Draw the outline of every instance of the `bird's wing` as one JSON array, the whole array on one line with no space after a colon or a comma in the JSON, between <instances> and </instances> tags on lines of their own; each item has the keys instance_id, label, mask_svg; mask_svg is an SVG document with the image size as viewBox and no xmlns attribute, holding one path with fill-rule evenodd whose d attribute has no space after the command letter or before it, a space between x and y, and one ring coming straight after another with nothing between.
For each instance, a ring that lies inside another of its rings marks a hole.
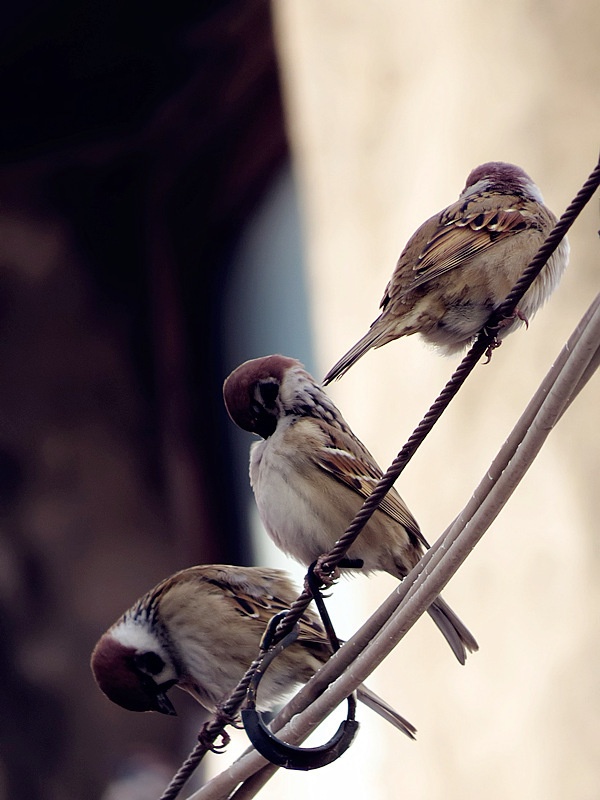
<instances>
[{"instance_id":1,"label":"bird's wing","mask_svg":"<svg viewBox=\"0 0 600 800\"><path fill-rule=\"evenodd\" d=\"M314 455L317 466L354 491L364 499L369 497L382 476L381 470L369 452L354 435L339 429L333 433L321 425L324 435L322 445L315 450ZM410 537L421 545L428 547L417 522L398 493L392 487L379 506L379 510L405 528Z\"/></svg>"},{"instance_id":2,"label":"bird's wing","mask_svg":"<svg viewBox=\"0 0 600 800\"><path fill-rule=\"evenodd\" d=\"M202 578L218 588L220 592L242 616L260 621L266 627L274 615L289 608L298 593L282 570L262 569L254 577L254 568L228 568L210 576L205 574ZM322 645L328 642L325 632L317 618L312 612L306 611L299 620L299 642ZM256 579L254 583L248 583L249 576ZM241 581L236 579L239 570Z\"/></svg>"},{"instance_id":3,"label":"bird's wing","mask_svg":"<svg viewBox=\"0 0 600 800\"><path fill-rule=\"evenodd\" d=\"M462 200L452 205L442 215L429 219L413 236L423 240L421 247L410 241L400 257L394 275L387 288L381 303L384 309L395 293L397 298L437 278L450 270L461 266L478 254L504 238L531 227L535 222L535 216L526 206L522 199L515 197L513 205L500 207L494 198L477 199L470 211ZM412 254L416 250L419 254L416 260Z\"/></svg>"}]
</instances>

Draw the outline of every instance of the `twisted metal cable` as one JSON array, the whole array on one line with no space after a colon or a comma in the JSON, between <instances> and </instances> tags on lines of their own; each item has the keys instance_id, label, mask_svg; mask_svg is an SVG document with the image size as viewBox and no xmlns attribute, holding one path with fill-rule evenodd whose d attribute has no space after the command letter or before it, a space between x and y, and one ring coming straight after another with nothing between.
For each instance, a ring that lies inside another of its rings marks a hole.
<instances>
[{"instance_id":1,"label":"twisted metal cable","mask_svg":"<svg viewBox=\"0 0 600 800\"><path fill-rule=\"evenodd\" d=\"M413 613L417 595L430 583L439 579L439 569L451 563L450 572L454 574L492 521L491 512L496 516L514 489L536 456L529 446L529 461L523 462L522 455L513 459L522 441L529 438L534 427L538 430L533 436L545 439L558 420L575 399L600 363L600 331L598 315L600 300L599 294L584 315L553 364L512 431L463 510L411 572L347 644L354 655L335 659L345 664L359 664L358 659L381 663L382 654L380 633L386 624L385 640L392 638L389 625L396 631L393 637L406 633L414 621L406 622ZM271 765L262 766L255 754L248 752L191 797L209 800L248 800L256 795L277 769ZM275 719L282 725L290 721L292 717L304 711L316 696L306 685ZM324 687L340 677L343 669L331 669L334 661L330 661L319 671L317 680L309 682ZM488 503L502 483L500 493L484 511L484 521L477 510ZM554 394L551 413L540 423L540 415L549 411L545 401ZM375 639L380 639L376 657L367 649ZM297 702L308 691L312 699L307 703ZM312 719L322 714L313 706L311 710ZM302 727L303 716L295 722ZM590 356L590 341L595 352ZM409 592L414 596L404 603ZM411 587L406 586L412 575ZM589 358L588 366L580 370ZM474 532L474 523L479 532Z\"/></svg>"},{"instance_id":2,"label":"twisted metal cable","mask_svg":"<svg viewBox=\"0 0 600 800\"><path fill-rule=\"evenodd\" d=\"M519 301L555 250L600 184L600 159L596 166L573 200L567 208L507 297L494 313L489 324L496 324L503 319L512 316Z\"/></svg>"},{"instance_id":3,"label":"twisted metal cable","mask_svg":"<svg viewBox=\"0 0 600 800\"><path fill-rule=\"evenodd\" d=\"M161 796L160 800L174 800L179 794L184 785L191 776L198 766L208 749L203 743L199 742L191 752L173 778L165 791Z\"/></svg>"},{"instance_id":4,"label":"twisted metal cable","mask_svg":"<svg viewBox=\"0 0 600 800\"><path fill-rule=\"evenodd\" d=\"M502 321L513 317L519 302L540 272L600 184L600 158L597 165L544 242L507 297L493 313L475 342L452 376L365 502L344 533L329 552L320 558L319 562L324 572L332 573L375 512L388 492L485 352L496 344L496 333ZM238 711L245 697L247 688L259 662L258 658L252 664L224 706L203 729L203 738L184 762L160 800L174 800L209 748L208 742L214 742ZM277 626L273 639L275 643L289 633L305 611L314 597L306 584L305 588L291 605L288 613Z\"/></svg>"},{"instance_id":5,"label":"twisted metal cable","mask_svg":"<svg viewBox=\"0 0 600 800\"><path fill-rule=\"evenodd\" d=\"M249 684L262 659L262 655L254 660L242 678L225 703L203 727L199 736L200 740L181 766L160 798L160 800L174 800L201 762L205 754L212 749L210 745L215 742L219 736L223 735L226 725L231 723L236 716L245 698Z\"/></svg>"},{"instance_id":6,"label":"twisted metal cable","mask_svg":"<svg viewBox=\"0 0 600 800\"><path fill-rule=\"evenodd\" d=\"M513 318L519 302L540 272L600 184L600 159L593 171L543 243L507 297L491 315L485 327L442 391L358 512L345 532L330 551L319 559L323 572L333 572L377 509L390 489L485 352L495 345L495 335L503 320ZM277 637L285 635L298 620L310 602L311 594L305 589L292 605L289 614L280 624L276 633Z\"/></svg>"}]
</instances>

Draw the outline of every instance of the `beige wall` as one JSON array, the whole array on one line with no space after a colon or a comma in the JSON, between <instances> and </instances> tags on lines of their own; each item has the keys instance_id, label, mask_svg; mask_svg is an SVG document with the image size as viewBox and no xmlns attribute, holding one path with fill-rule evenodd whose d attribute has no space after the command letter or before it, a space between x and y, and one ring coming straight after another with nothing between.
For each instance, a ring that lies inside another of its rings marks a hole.
<instances>
[{"instance_id":1,"label":"beige wall","mask_svg":"<svg viewBox=\"0 0 600 800\"><path fill-rule=\"evenodd\" d=\"M496 3L329 0L284 0L274 4L292 140L305 213L315 330L321 374L363 333L376 315L380 298L404 242L423 220L456 198L471 167L488 160L512 160L531 174L554 211L560 215L596 162L600 138L600 7L595 0ZM379 670L372 683L420 728L416 745L368 720L350 754L326 774L280 776L264 794L299 796L310 786L349 777L348 797L499 798L590 799L600 797L600 605L597 584L599 491L598 380L597 376L553 435L517 493L444 594L478 637L482 650L460 668L430 624L422 621ZM598 200L594 199L571 234L571 265L557 293L526 330L515 334L495 353L490 366L480 366L401 479L399 488L432 542L465 503L557 352L599 287ZM418 340L406 339L369 353L331 392L355 429L385 466L404 442L458 361L439 357ZM393 586L387 575L342 586L341 592L365 592L363 615Z\"/></svg>"}]
</instances>

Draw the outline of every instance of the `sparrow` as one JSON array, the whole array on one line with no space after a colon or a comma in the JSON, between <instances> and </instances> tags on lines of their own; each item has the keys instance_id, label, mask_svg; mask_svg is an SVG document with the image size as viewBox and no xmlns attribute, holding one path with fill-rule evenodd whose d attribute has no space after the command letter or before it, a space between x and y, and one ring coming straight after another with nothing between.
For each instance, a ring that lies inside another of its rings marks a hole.
<instances>
[{"instance_id":1,"label":"sparrow","mask_svg":"<svg viewBox=\"0 0 600 800\"><path fill-rule=\"evenodd\" d=\"M268 534L279 548L304 565L310 565L322 554L329 551L344 532L381 477L382 471L371 454L354 434L336 406L299 361L279 354L246 361L231 373L224 383L224 401L230 417L240 428L259 435L263 440L252 444L250 452L250 479L260 516ZM347 554L348 558L362 560L364 572L385 571L401 580L417 563L428 545L416 521L398 493L392 487ZM467 652L479 649L475 639L442 598L438 597L427 610L447 640L459 661L464 664Z\"/></svg>"},{"instance_id":2,"label":"sparrow","mask_svg":"<svg viewBox=\"0 0 600 800\"><path fill-rule=\"evenodd\" d=\"M98 686L110 700L131 711L154 711L171 715L177 714L167 694L174 685L186 691L212 713L227 699L259 652L260 643L268 622L277 613L289 607L299 594L286 572L278 569L224 565L204 565L187 568L164 580L141 598L114 623L96 644L91 659L91 668ZM332 655L332 647L315 613L308 609L299 621L299 638L275 658L260 681L257 706L269 710L296 686L307 682ZM417 729L383 700L363 685L357 691L358 698L412 739Z\"/></svg>"},{"instance_id":3,"label":"sparrow","mask_svg":"<svg viewBox=\"0 0 600 800\"><path fill-rule=\"evenodd\" d=\"M402 336L420 333L425 340L447 355L458 352L473 342L495 309L502 303L557 222L555 215L546 207L539 189L520 167L503 162L488 162L473 169L457 201L426 221L412 236L401 254L380 304L382 312L365 335L333 366L324 379L325 385L340 377L371 348L377 348ZM531 318L556 288L568 262L569 243L565 237L522 299L515 315L498 331L497 340L501 339Z\"/></svg>"}]
</instances>

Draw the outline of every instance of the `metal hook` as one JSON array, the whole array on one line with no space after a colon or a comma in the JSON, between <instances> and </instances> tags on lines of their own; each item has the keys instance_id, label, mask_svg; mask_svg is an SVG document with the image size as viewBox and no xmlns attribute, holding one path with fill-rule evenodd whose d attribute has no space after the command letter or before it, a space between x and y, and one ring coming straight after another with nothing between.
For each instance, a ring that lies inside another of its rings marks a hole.
<instances>
[{"instance_id":1,"label":"metal hook","mask_svg":"<svg viewBox=\"0 0 600 800\"><path fill-rule=\"evenodd\" d=\"M256 697L260 680L273 659L298 638L298 626L265 654L254 674L248 688L245 705L241 712L242 719L247 735L257 751L275 765L286 769L309 770L326 766L341 756L348 748L356 735L359 725L355 719L356 701L353 694L347 698L348 706L347 718L340 725L333 737L326 744L316 747L304 748L286 743L276 737L269 729L263 719L262 713L256 709ZM281 612L272 619L263 637L261 648L268 647L281 616L288 612Z\"/></svg>"}]
</instances>

